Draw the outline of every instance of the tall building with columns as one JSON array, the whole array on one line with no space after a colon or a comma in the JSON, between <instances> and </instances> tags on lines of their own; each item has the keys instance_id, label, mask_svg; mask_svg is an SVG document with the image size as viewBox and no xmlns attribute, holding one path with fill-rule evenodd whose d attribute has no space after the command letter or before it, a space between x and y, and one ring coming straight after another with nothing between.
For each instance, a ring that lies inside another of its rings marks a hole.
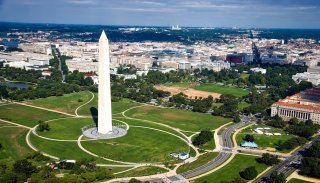
<instances>
[{"instance_id":1,"label":"tall building with columns","mask_svg":"<svg viewBox=\"0 0 320 183\"><path fill-rule=\"evenodd\" d=\"M99 77L98 98L98 133L101 134L106 134L111 133L113 129L112 124L111 102L110 70L110 66L109 45L109 41L104 31L103 31L99 40L99 62L98 67L99 65L99 71L98 73Z\"/></svg>"},{"instance_id":2,"label":"tall building with columns","mask_svg":"<svg viewBox=\"0 0 320 183\"><path fill-rule=\"evenodd\" d=\"M310 119L315 123L320 124L320 87L318 86L286 98L275 103L271 106L271 116L274 116L279 115L282 119L286 120L290 120L290 119L295 117L301 121L305 121Z\"/></svg>"}]
</instances>

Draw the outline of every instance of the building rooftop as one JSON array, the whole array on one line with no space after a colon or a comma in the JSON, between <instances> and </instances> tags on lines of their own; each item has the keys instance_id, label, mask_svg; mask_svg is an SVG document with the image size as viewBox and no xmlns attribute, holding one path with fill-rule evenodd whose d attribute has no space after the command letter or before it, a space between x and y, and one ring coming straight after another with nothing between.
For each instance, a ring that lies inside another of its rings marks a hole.
<instances>
[{"instance_id":1,"label":"building rooftop","mask_svg":"<svg viewBox=\"0 0 320 183\"><path fill-rule=\"evenodd\" d=\"M275 104L290 107L294 108L311 110L315 110L320 111L320 86L316 87L315 87L294 95L288 97L273 104Z\"/></svg>"}]
</instances>

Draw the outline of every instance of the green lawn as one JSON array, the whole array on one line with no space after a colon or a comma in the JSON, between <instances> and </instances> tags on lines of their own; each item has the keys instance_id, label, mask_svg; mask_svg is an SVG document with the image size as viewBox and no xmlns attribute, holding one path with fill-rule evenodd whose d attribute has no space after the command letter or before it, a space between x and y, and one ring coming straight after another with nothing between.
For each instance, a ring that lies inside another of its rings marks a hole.
<instances>
[{"instance_id":1,"label":"green lawn","mask_svg":"<svg viewBox=\"0 0 320 183\"><path fill-rule=\"evenodd\" d=\"M89 101L92 97L92 94L88 92L80 92L76 93L66 94L62 96L56 96L40 99L27 101L26 103L37 106L55 110L72 114L74 114L76 109L77 108L82 105ZM136 103L128 99L124 99L121 101L112 103L112 113L114 114L119 113L131 107L137 106L141 104L137 103ZM93 113L91 113L91 109L92 107L96 109L98 109L98 97L97 93L94 93L94 98L91 102L84 106L78 109L78 114L81 115L85 115L89 116ZM82 101L80 102L77 100L81 99Z\"/></svg>"},{"instance_id":2,"label":"green lawn","mask_svg":"<svg viewBox=\"0 0 320 183\"><path fill-rule=\"evenodd\" d=\"M17 104L9 104L11 105L0 106L0 119L1 119L5 120L24 125L29 127L33 127L38 124L39 119L40 120L45 121L53 119L62 118L67 116L61 114L44 110L34 108Z\"/></svg>"},{"instance_id":3,"label":"green lawn","mask_svg":"<svg viewBox=\"0 0 320 183\"><path fill-rule=\"evenodd\" d=\"M115 114L125 111L125 110L135 106L142 105L131 100L127 99L122 99L121 101L117 102L112 102L112 113ZM96 111L98 108L98 96L95 92L95 97L91 102L84 106L79 109L78 112L79 115L84 115L88 116L92 115L91 110L92 108L95 108Z\"/></svg>"},{"instance_id":4,"label":"green lawn","mask_svg":"<svg viewBox=\"0 0 320 183\"><path fill-rule=\"evenodd\" d=\"M243 111L245 108L250 106L251 104L244 102L240 102L238 106L238 109L241 111ZM222 103L213 103L212 107L218 107L218 108L224 104Z\"/></svg>"},{"instance_id":5,"label":"green lawn","mask_svg":"<svg viewBox=\"0 0 320 183\"><path fill-rule=\"evenodd\" d=\"M178 138L165 133L149 129L137 128L130 127L128 134L123 137L115 139L106 140L92 141L82 142L83 147L96 154L112 159L121 161L134 162L163 162L171 159L169 155L173 152L189 152L189 148L187 144Z\"/></svg>"},{"instance_id":6,"label":"green lawn","mask_svg":"<svg viewBox=\"0 0 320 183\"><path fill-rule=\"evenodd\" d=\"M187 163L181 166L177 169L177 173L181 173L186 172L188 171L196 168L207 163L215 158L218 154L217 152L211 152L200 156L197 160L191 163Z\"/></svg>"},{"instance_id":7,"label":"green lawn","mask_svg":"<svg viewBox=\"0 0 320 183\"><path fill-rule=\"evenodd\" d=\"M239 97L241 97L247 95L249 92L246 90L234 87L223 86L214 84L200 84L195 87L195 89L199 90L204 91L212 92L222 94L228 94L233 95Z\"/></svg>"},{"instance_id":8,"label":"green lawn","mask_svg":"<svg viewBox=\"0 0 320 183\"><path fill-rule=\"evenodd\" d=\"M242 111L246 108L250 106L251 104L245 102L241 102L240 104L239 102L238 109Z\"/></svg>"},{"instance_id":9,"label":"green lawn","mask_svg":"<svg viewBox=\"0 0 320 183\"><path fill-rule=\"evenodd\" d=\"M277 150L274 148L276 148L279 141L285 141L295 136L291 135L287 135L282 129L278 129L271 127L270 128L272 129L267 131L271 133L280 133L283 135L279 136L267 136L263 134L258 134L255 132L254 131L255 128L263 128L268 127L270 126L263 125L253 125L243 130L236 136L237 144L239 144L244 141L243 140L243 139L246 134L251 134L254 136L256 144L257 143L259 147L259 149L273 148L271 149ZM288 151L283 151L286 152Z\"/></svg>"},{"instance_id":10,"label":"green lawn","mask_svg":"<svg viewBox=\"0 0 320 183\"><path fill-rule=\"evenodd\" d=\"M80 92L76 93L66 94L62 96L54 96L46 98L27 101L26 103L37 106L51 109L55 110L72 114L76 114L75 113L76 108L83 104L87 102L92 98L92 94L88 92ZM78 102L79 99L83 101Z\"/></svg>"},{"instance_id":11,"label":"green lawn","mask_svg":"<svg viewBox=\"0 0 320 183\"><path fill-rule=\"evenodd\" d=\"M64 140L77 140L78 138L82 133L82 128L89 125L93 125L95 124L92 118L68 118L66 119L61 119L49 122L50 131L40 132L38 132L39 135L50 138Z\"/></svg>"},{"instance_id":12,"label":"green lawn","mask_svg":"<svg viewBox=\"0 0 320 183\"><path fill-rule=\"evenodd\" d=\"M206 114L187 111L183 110L168 108L162 108L150 106L144 106L142 107L135 108L126 112L126 115L130 117L135 118L154 121L157 122L169 125L176 128L187 131L200 131L206 129L210 129L212 130L217 128L226 123L232 121L229 119L217 116L214 116Z\"/></svg>"},{"instance_id":13,"label":"green lawn","mask_svg":"<svg viewBox=\"0 0 320 183\"><path fill-rule=\"evenodd\" d=\"M164 86L168 86L181 87L189 87L192 83L183 82L181 83L168 83L164 84Z\"/></svg>"},{"instance_id":14,"label":"green lawn","mask_svg":"<svg viewBox=\"0 0 320 183\"><path fill-rule=\"evenodd\" d=\"M155 167L152 166L148 167L141 167L134 169L130 171L115 175L117 177L133 177L146 176L150 175L159 174L167 172L167 170L159 167Z\"/></svg>"},{"instance_id":15,"label":"green lawn","mask_svg":"<svg viewBox=\"0 0 320 183\"><path fill-rule=\"evenodd\" d=\"M294 178L290 180L289 179L288 183L313 183L311 182L298 179L294 179Z\"/></svg>"},{"instance_id":16,"label":"green lawn","mask_svg":"<svg viewBox=\"0 0 320 183\"><path fill-rule=\"evenodd\" d=\"M28 131L27 129L18 127L6 127L4 128L0 128L0 145L1 143L2 147L0 150L0 162L6 162L4 163L12 162L17 161L15 160L21 159L30 154L34 152L26 143L25 137Z\"/></svg>"},{"instance_id":17,"label":"green lawn","mask_svg":"<svg viewBox=\"0 0 320 183\"><path fill-rule=\"evenodd\" d=\"M196 183L203 183L204 181L211 182L219 183L222 181L231 181L238 177L240 177L239 172L243 171L246 168L250 166L255 166L258 172L259 173L263 172L267 167L266 165L257 163L256 160L257 156L240 155L236 155L234 159L225 166L222 168L204 177L195 180Z\"/></svg>"},{"instance_id":18,"label":"green lawn","mask_svg":"<svg viewBox=\"0 0 320 183\"><path fill-rule=\"evenodd\" d=\"M94 159L99 163L111 163L100 158L96 158L88 154L83 151L78 147L77 142L61 142L46 140L38 137L32 134L30 136L30 140L32 144L33 145L42 152L58 157L61 159L81 160L84 159Z\"/></svg>"},{"instance_id":19,"label":"green lawn","mask_svg":"<svg viewBox=\"0 0 320 183\"><path fill-rule=\"evenodd\" d=\"M142 126L147 127L154 128L168 132L169 132L178 136L184 139L186 139L185 137L176 131L170 128L156 124L136 119L129 119L120 117L120 118L114 118L115 122L116 120L117 119L121 121L125 122L131 126L131 125L138 126Z\"/></svg>"}]
</instances>

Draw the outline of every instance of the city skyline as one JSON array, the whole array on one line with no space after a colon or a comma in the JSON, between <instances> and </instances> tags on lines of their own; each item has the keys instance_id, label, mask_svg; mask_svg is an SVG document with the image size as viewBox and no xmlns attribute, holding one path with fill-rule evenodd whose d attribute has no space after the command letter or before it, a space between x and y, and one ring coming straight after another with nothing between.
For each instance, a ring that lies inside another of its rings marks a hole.
<instances>
[{"instance_id":1,"label":"city skyline","mask_svg":"<svg viewBox=\"0 0 320 183\"><path fill-rule=\"evenodd\" d=\"M315 0L301 1L294 0L286 1L282 0L278 1L271 1L261 0L259 1L247 0L240 3L234 0L230 0L224 1L220 0L216 1L210 0L187 1L171 0L158 1L152 0L119 1L85 0L60 0L54 1L24 0L20 1L16 0L0 0L0 21L7 22L42 23L67 24L123 25L134 26L165 26L178 25L190 27L233 27L256 28L320 28L320 23L317 19L320 15L320 3Z\"/></svg>"}]
</instances>

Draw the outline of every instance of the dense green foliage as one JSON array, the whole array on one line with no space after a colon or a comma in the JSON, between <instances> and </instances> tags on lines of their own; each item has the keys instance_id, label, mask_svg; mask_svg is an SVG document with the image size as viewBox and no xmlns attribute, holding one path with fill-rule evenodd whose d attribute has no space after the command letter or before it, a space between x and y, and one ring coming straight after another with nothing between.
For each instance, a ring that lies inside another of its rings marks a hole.
<instances>
[{"instance_id":1,"label":"dense green foliage","mask_svg":"<svg viewBox=\"0 0 320 183\"><path fill-rule=\"evenodd\" d=\"M271 166L279 163L280 161L277 156L269 154L270 153L264 153L262 156L262 157L255 159L260 163L264 163L266 165Z\"/></svg>"},{"instance_id":2,"label":"dense green foliage","mask_svg":"<svg viewBox=\"0 0 320 183\"><path fill-rule=\"evenodd\" d=\"M253 166L249 166L251 167L247 167L244 171L240 172L241 177L247 180L253 180L258 174L258 173L255 167Z\"/></svg>"},{"instance_id":3,"label":"dense green foliage","mask_svg":"<svg viewBox=\"0 0 320 183\"><path fill-rule=\"evenodd\" d=\"M302 137L296 137L292 138L284 142L279 142L278 145L277 149L281 151L286 150L291 150L301 145L302 145L309 141L308 140Z\"/></svg>"},{"instance_id":4,"label":"dense green foliage","mask_svg":"<svg viewBox=\"0 0 320 183\"><path fill-rule=\"evenodd\" d=\"M248 134L242 139L245 141L250 142L254 142L255 140L253 135L249 134Z\"/></svg>"},{"instance_id":5,"label":"dense green foliage","mask_svg":"<svg viewBox=\"0 0 320 183\"><path fill-rule=\"evenodd\" d=\"M36 129L40 132L49 131L50 129L49 124L47 122L39 121L38 128Z\"/></svg>"},{"instance_id":6,"label":"dense green foliage","mask_svg":"<svg viewBox=\"0 0 320 183\"><path fill-rule=\"evenodd\" d=\"M270 182L275 183L284 183L286 182L286 178L284 174L283 173L273 172L270 176Z\"/></svg>"},{"instance_id":7,"label":"dense green foliage","mask_svg":"<svg viewBox=\"0 0 320 183\"><path fill-rule=\"evenodd\" d=\"M303 175L305 175L313 177L320 178L320 142L315 142L307 151L307 156L302 159L302 165L303 165L299 173L300 173Z\"/></svg>"},{"instance_id":8,"label":"dense green foliage","mask_svg":"<svg viewBox=\"0 0 320 183\"><path fill-rule=\"evenodd\" d=\"M198 146L202 145L210 141L213 137L213 135L211 131L207 131L208 130L204 131L201 131L199 135L197 135L193 141L192 140L193 145Z\"/></svg>"},{"instance_id":9,"label":"dense green foliage","mask_svg":"<svg viewBox=\"0 0 320 183\"><path fill-rule=\"evenodd\" d=\"M299 136L301 137L308 138L312 137L315 133L319 130L320 126L316 124L315 124L310 120L305 121L307 122L301 122L297 124L293 123L290 125L289 126L287 129L288 132Z\"/></svg>"}]
</instances>

